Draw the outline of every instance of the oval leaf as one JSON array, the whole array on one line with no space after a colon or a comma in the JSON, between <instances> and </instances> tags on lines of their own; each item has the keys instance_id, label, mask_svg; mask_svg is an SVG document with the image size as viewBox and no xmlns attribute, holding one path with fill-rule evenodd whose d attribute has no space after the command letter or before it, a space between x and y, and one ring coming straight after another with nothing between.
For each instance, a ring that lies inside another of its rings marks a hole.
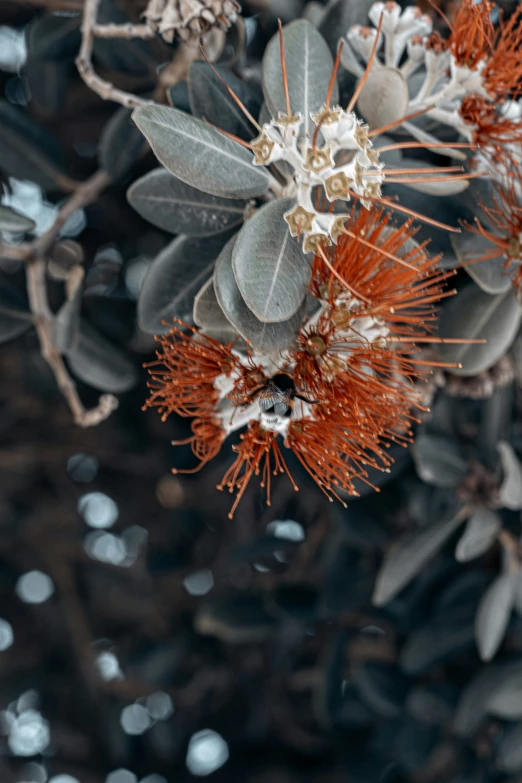
<instances>
[{"instance_id":1,"label":"oval leaf","mask_svg":"<svg viewBox=\"0 0 522 783\"><path fill-rule=\"evenodd\" d=\"M0 284L0 343L2 343L19 336L28 330L32 325L32 317L25 300L17 290L8 285Z\"/></svg>"},{"instance_id":2,"label":"oval leaf","mask_svg":"<svg viewBox=\"0 0 522 783\"><path fill-rule=\"evenodd\" d=\"M269 186L268 174L263 167L255 167L252 162L253 157L251 152L203 122L176 109L157 105L147 105L134 110L133 119L148 140L158 160L173 174L187 184L217 196L249 198L259 196L266 192Z\"/></svg>"},{"instance_id":3,"label":"oval leaf","mask_svg":"<svg viewBox=\"0 0 522 783\"><path fill-rule=\"evenodd\" d=\"M145 144L141 133L132 120L132 111L124 107L120 107L112 116L105 126L101 135L98 154L100 166L107 171L112 180L125 176L145 150Z\"/></svg>"},{"instance_id":4,"label":"oval leaf","mask_svg":"<svg viewBox=\"0 0 522 783\"><path fill-rule=\"evenodd\" d=\"M232 264L232 256L236 238L234 236L223 249L216 263L214 275L214 283L217 299L228 320L242 337L251 342L253 348L265 352L283 350L291 346L295 340L306 311L306 299L293 317L286 321L278 323L267 323L260 321L248 307L242 297L234 275Z\"/></svg>"},{"instance_id":5,"label":"oval leaf","mask_svg":"<svg viewBox=\"0 0 522 783\"><path fill-rule=\"evenodd\" d=\"M157 168L135 182L128 190L127 197L130 204L141 216L159 228L174 233L201 237L210 236L240 225L244 219L246 202L241 200L226 199L211 195L188 185L175 177L165 169Z\"/></svg>"},{"instance_id":6,"label":"oval leaf","mask_svg":"<svg viewBox=\"0 0 522 783\"><path fill-rule=\"evenodd\" d=\"M412 449L413 456L418 475L427 483L440 487L456 487L466 475L468 471L467 464L461 453L459 445L455 442L441 436L426 434L421 434L417 438Z\"/></svg>"},{"instance_id":7,"label":"oval leaf","mask_svg":"<svg viewBox=\"0 0 522 783\"><path fill-rule=\"evenodd\" d=\"M194 301L193 318L194 323L202 329L224 331L228 330L232 333L235 331L223 312L215 294L213 277L211 277L203 286L197 294Z\"/></svg>"},{"instance_id":8,"label":"oval leaf","mask_svg":"<svg viewBox=\"0 0 522 783\"><path fill-rule=\"evenodd\" d=\"M259 320L270 323L288 320L297 312L306 296L311 272L310 263L303 253L297 239L291 236L282 215L292 207L293 199L281 198L266 204L250 218L239 233L233 252L233 268L240 291L247 305Z\"/></svg>"},{"instance_id":9,"label":"oval leaf","mask_svg":"<svg viewBox=\"0 0 522 783\"><path fill-rule=\"evenodd\" d=\"M519 659L505 664L492 664L486 667L481 667L478 672L464 688L455 715L454 728L457 735L464 737L471 737L475 732L487 711L491 709L490 704L502 694L513 694L518 701L518 708L522 711L522 663ZM513 688L517 683L519 688Z\"/></svg>"},{"instance_id":10,"label":"oval leaf","mask_svg":"<svg viewBox=\"0 0 522 783\"><path fill-rule=\"evenodd\" d=\"M0 101L0 167L7 175L23 180L28 180L35 183L48 190L55 190L60 188L61 181L65 171L65 161L59 144L39 125L21 110L4 101Z\"/></svg>"},{"instance_id":11,"label":"oval leaf","mask_svg":"<svg viewBox=\"0 0 522 783\"><path fill-rule=\"evenodd\" d=\"M486 508L481 507L474 510L457 545L455 553L456 559L460 562L467 562L482 555L492 546L501 527L501 519L496 513Z\"/></svg>"},{"instance_id":12,"label":"oval leaf","mask_svg":"<svg viewBox=\"0 0 522 783\"><path fill-rule=\"evenodd\" d=\"M502 680L499 685L486 701L486 707L487 711L496 716L508 720L515 720L522 719L522 673L519 662L518 667L511 670ZM515 667L514 662L511 666Z\"/></svg>"},{"instance_id":13,"label":"oval leaf","mask_svg":"<svg viewBox=\"0 0 522 783\"><path fill-rule=\"evenodd\" d=\"M510 573L505 573L496 578L485 593L480 602L475 620L475 633L477 644L481 658L485 661L490 661L494 656L502 642L508 625L515 598L515 582L516 574Z\"/></svg>"},{"instance_id":14,"label":"oval leaf","mask_svg":"<svg viewBox=\"0 0 522 783\"><path fill-rule=\"evenodd\" d=\"M135 366L121 350L107 341L88 324L84 321L81 325L78 341L75 349L67 354L67 361L74 375L97 390L116 394L125 392L135 386L138 380L138 374Z\"/></svg>"},{"instance_id":15,"label":"oval leaf","mask_svg":"<svg viewBox=\"0 0 522 783\"><path fill-rule=\"evenodd\" d=\"M406 81L398 69L379 66L375 66L369 73L357 103L358 109L371 128L378 128L396 121L408 113L409 92Z\"/></svg>"},{"instance_id":16,"label":"oval leaf","mask_svg":"<svg viewBox=\"0 0 522 783\"><path fill-rule=\"evenodd\" d=\"M31 107L36 107L39 115L46 117L52 117L63 107L67 99L70 84L71 64L66 62L56 62L39 60L29 57L24 66L23 73L27 80L31 101Z\"/></svg>"},{"instance_id":17,"label":"oval leaf","mask_svg":"<svg viewBox=\"0 0 522 783\"><path fill-rule=\"evenodd\" d=\"M31 58L52 61L73 61L80 47L81 42L80 23L80 16L62 16L54 14L44 14L33 19L26 29L26 37L29 54Z\"/></svg>"},{"instance_id":18,"label":"oval leaf","mask_svg":"<svg viewBox=\"0 0 522 783\"><path fill-rule=\"evenodd\" d=\"M165 247L152 263L145 277L139 293L137 309L138 320L141 328L149 334L162 334L169 331L171 320L175 317L187 322L191 323L194 297L204 282L212 275L215 261L227 239L227 234L215 238L204 240L183 236L178 237Z\"/></svg>"},{"instance_id":19,"label":"oval leaf","mask_svg":"<svg viewBox=\"0 0 522 783\"><path fill-rule=\"evenodd\" d=\"M215 74L209 64L205 62L196 62L191 65L189 72L188 85L191 110L194 116L205 119L212 124L247 141L257 135L257 131L234 100L225 86ZM253 117L257 117L260 109L259 103L247 84L226 68L216 67L218 74L235 93Z\"/></svg>"},{"instance_id":20,"label":"oval leaf","mask_svg":"<svg viewBox=\"0 0 522 783\"><path fill-rule=\"evenodd\" d=\"M522 509L522 466L510 444L506 442L498 442L497 447L501 461L503 472L503 480L499 492L500 500L505 508L512 510L518 510Z\"/></svg>"},{"instance_id":21,"label":"oval leaf","mask_svg":"<svg viewBox=\"0 0 522 783\"><path fill-rule=\"evenodd\" d=\"M463 264L465 269L479 287L488 294L497 294L505 292L511 287L511 282L504 270L501 250L496 258L483 261L477 261L483 254L491 251L495 247L485 237L468 232L463 232L462 234L452 235L450 239L459 263Z\"/></svg>"},{"instance_id":22,"label":"oval leaf","mask_svg":"<svg viewBox=\"0 0 522 783\"><path fill-rule=\"evenodd\" d=\"M378 575L372 602L378 607L383 606L395 597L422 569L427 562L432 558L465 518L462 511L456 515L423 529L407 535L398 541L386 557Z\"/></svg>"},{"instance_id":23,"label":"oval leaf","mask_svg":"<svg viewBox=\"0 0 522 783\"><path fill-rule=\"evenodd\" d=\"M473 284L469 284L463 289L444 306L440 317L439 336L445 338L486 339L486 344L449 344L436 346L442 361L461 364L461 368L448 368L448 371L456 375L471 376L488 369L500 359L509 348L515 337L520 322L521 310L520 306L511 292L490 296Z\"/></svg>"},{"instance_id":24,"label":"oval leaf","mask_svg":"<svg viewBox=\"0 0 522 783\"><path fill-rule=\"evenodd\" d=\"M522 771L522 723L519 724L508 730L497 749L496 762L498 767L503 771L509 773L518 773Z\"/></svg>"},{"instance_id":25,"label":"oval leaf","mask_svg":"<svg viewBox=\"0 0 522 783\"><path fill-rule=\"evenodd\" d=\"M35 228L35 224L33 220L19 213L10 207L6 206L0 205L0 231L4 231L14 233L21 233L31 231Z\"/></svg>"},{"instance_id":26,"label":"oval leaf","mask_svg":"<svg viewBox=\"0 0 522 783\"><path fill-rule=\"evenodd\" d=\"M283 35L290 106L293 113L299 112L303 115L304 133L308 134L313 124L309 113L318 111L325 102L333 66L333 59L326 42L318 31L307 20L296 20L283 29ZM270 41L264 54L262 66L262 78L263 92L272 116L277 119L279 112L286 113L286 103L282 77L280 45L279 35L277 32ZM334 106L339 100L338 86L335 82L332 95L331 102Z\"/></svg>"}]
</instances>

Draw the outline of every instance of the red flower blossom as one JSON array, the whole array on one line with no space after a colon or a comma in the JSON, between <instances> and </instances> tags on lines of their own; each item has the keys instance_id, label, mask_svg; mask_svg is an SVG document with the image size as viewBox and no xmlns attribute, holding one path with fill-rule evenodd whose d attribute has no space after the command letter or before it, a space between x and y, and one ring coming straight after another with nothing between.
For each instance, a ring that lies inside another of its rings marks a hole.
<instances>
[{"instance_id":1,"label":"red flower blossom","mask_svg":"<svg viewBox=\"0 0 522 783\"><path fill-rule=\"evenodd\" d=\"M477 218L476 225L465 224L466 228L471 232L482 236L492 244L493 248L474 258L473 262L498 259L499 263L503 261L504 271L510 276L512 284L520 299L522 299L522 201L520 195L520 185L521 173L515 170L510 177L505 177L502 185L495 184L492 206L486 206L482 201L480 205L485 219L490 228L486 228Z\"/></svg>"},{"instance_id":2,"label":"red flower blossom","mask_svg":"<svg viewBox=\"0 0 522 783\"><path fill-rule=\"evenodd\" d=\"M459 113L465 123L469 125L473 143L477 145L490 164L501 171L505 170L506 165L513 165L514 159L508 147L522 144L522 126L520 122L504 117L499 109L492 103L475 93L470 93L463 98L459 109Z\"/></svg>"},{"instance_id":3,"label":"red flower blossom","mask_svg":"<svg viewBox=\"0 0 522 783\"><path fill-rule=\"evenodd\" d=\"M482 0L478 3L473 0L462 0L458 10L451 22L451 33L448 43L456 62L460 66L465 66L473 70L476 69L478 63L491 53L495 32L490 17L494 4L486 0Z\"/></svg>"},{"instance_id":4,"label":"red flower blossom","mask_svg":"<svg viewBox=\"0 0 522 783\"><path fill-rule=\"evenodd\" d=\"M482 74L485 88L494 100L501 102L509 98L514 100L522 94L522 6L519 5L506 24L501 20L492 46L492 50Z\"/></svg>"}]
</instances>

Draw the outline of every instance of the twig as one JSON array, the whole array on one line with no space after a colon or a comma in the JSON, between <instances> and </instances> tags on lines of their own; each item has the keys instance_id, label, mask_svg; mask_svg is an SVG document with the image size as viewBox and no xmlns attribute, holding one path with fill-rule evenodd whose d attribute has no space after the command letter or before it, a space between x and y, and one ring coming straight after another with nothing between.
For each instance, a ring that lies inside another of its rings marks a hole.
<instances>
[{"instance_id":1,"label":"twig","mask_svg":"<svg viewBox=\"0 0 522 783\"><path fill-rule=\"evenodd\" d=\"M7 0L14 5L25 6L30 5L45 9L49 11L58 11L81 12L83 5L82 0Z\"/></svg>"},{"instance_id":2,"label":"twig","mask_svg":"<svg viewBox=\"0 0 522 783\"><path fill-rule=\"evenodd\" d=\"M53 326L55 317L49 305L47 296L45 255L52 245L64 224L73 213L94 201L110 182L110 176L101 169L88 180L80 185L74 194L62 205L52 227L40 237L31 242L13 248L0 246L0 256L15 258L26 263L27 292L34 325L39 339L42 355L51 368L59 388L66 400L73 414L75 423L82 427L96 426L106 419L118 405L117 399L111 394L102 395L97 406L89 411L85 409L78 395L75 384L68 372L62 357L53 340Z\"/></svg>"},{"instance_id":3,"label":"twig","mask_svg":"<svg viewBox=\"0 0 522 783\"><path fill-rule=\"evenodd\" d=\"M95 73L92 63L92 52L97 15L100 0L85 0L83 18L81 27L82 41L76 64L79 72L86 84L104 100L113 100L128 108L132 108L153 103L152 101L143 99L118 89ZM129 25L124 25L123 28L129 29Z\"/></svg>"},{"instance_id":4,"label":"twig","mask_svg":"<svg viewBox=\"0 0 522 783\"><path fill-rule=\"evenodd\" d=\"M126 39L139 38L145 40L149 40L156 37L156 32L146 24L135 25L129 22L124 24L106 24L102 25L98 24L93 25L92 30L94 37L103 38L122 38Z\"/></svg>"}]
</instances>

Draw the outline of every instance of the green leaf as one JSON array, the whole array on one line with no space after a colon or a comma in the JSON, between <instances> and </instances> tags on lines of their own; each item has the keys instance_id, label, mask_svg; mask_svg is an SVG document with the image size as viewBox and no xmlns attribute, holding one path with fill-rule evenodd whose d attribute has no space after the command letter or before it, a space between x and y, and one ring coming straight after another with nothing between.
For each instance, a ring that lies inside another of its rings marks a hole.
<instances>
[{"instance_id":1,"label":"green leaf","mask_svg":"<svg viewBox=\"0 0 522 783\"><path fill-rule=\"evenodd\" d=\"M486 552L493 544L502 525L500 517L493 511L484 507L479 507L474 510L469 519L462 535L457 545L455 553L456 559L460 562L467 562L480 556Z\"/></svg>"},{"instance_id":2,"label":"green leaf","mask_svg":"<svg viewBox=\"0 0 522 783\"><path fill-rule=\"evenodd\" d=\"M31 231L35 228L35 224L33 220L17 212L9 206L0 205L0 231L15 233L19 233Z\"/></svg>"},{"instance_id":3,"label":"green leaf","mask_svg":"<svg viewBox=\"0 0 522 783\"><path fill-rule=\"evenodd\" d=\"M95 37L93 47L94 55L107 69L120 71L137 76L151 78L151 89L154 83L154 76L158 63L153 53L151 42L136 38L130 39L107 39ZM102 0L98 10L97 20L99 24L115 23L120 24L127 24L132 21L127 14L119 7L117 0ZM165 45L163 53L168 54L169 50Z\"/></svg>"},{"instance_id":4,"label":"green leaf","mask_svg":"<svg viewBox=\"0 0 522 783\"><path fill-rule=\"evenodd\" d=\"M379 572L373 597L373 604L379 607L383 606L393 599L422 569L428 562L440 549L465 518L464 511L460 510L457 514L428 527L406 535L397 542L386 556Z\"/></svg>"},{"instance_id":5,"label":"green leaf","mask_svg":"<svg viewBox=\"0 0 522 783\"><path fill-rule=\"evenodd\" d=\"M497 294L506 292L511 286L511 281L504 269L504 261L500 248L496 258L482 261L475 261L482 255L494 249L494 245L484 237L470 232L463 232L462 234L452 235L450 239L459 263L463 264L467 272L479 287L488 294Z\"/></svg>"},{"instance_id":6,"label":"green leaf","mask_svg":"<svg viewBox=\"0 0 522 783\"><path fill-rule=\"evenodd\" d=\"M75 376L97 390L116 394L126 392L138 383L138 375L135 365L121 350L106 340L100 335L86 322L82 322L77 343L73 351L67 352L67 362Z\"/></svg>"},{"instance_id":7,"label":"green leaf","mask_svg":"<svg viewBox=\"0 0 522 783\"><path fill-rule=\"evenodd\" d=\"M303 116L305 134L309 133L313 125L310 114L319 110L326 100L329 83L333 68L333 59L326 42L319 32L306 20L296 20L283 29L283 35L291 111L295 113L300 112ZM273 117L277 118L279 112L286 113L286 105L282 75L279 34L277 32L270 41L264 54L262 66L262 80L263 90L267 104ZM334 106L339 100L338 83L334 83L331 102Z\"/></svg>"},{"instance_id":8,"label":"green leaf","mask_svg":"<svg viewBox=\"0 0 522 783\"><path fill-rule=\"evenodd\" d=\"M513 573L504 573L495 579L484 594L480 602L475 620L475 635L481 658L485 661L490 661L494 656L502 642L508 625L515 598L515 580L517 575Z\"/></svg>"},{"instance_id":9,"label":"green leaf","mask_svg":"<svg viewBox=\"0 0 522 783\"><path fill-rule=\"evenodd\" d=\"M240 145L199 120L172 108L156 105L146 105L134 110L133 119L147 138L158 160L173 174L187 184L217 196L233 198L250 198L262 195L269 188L269 176L264 168L254 166L252 153Z\"/></svg>"},{"instance_id":10,"label":"green leaf","mask_svg":"<svg viewBox=\"0 0 522 783\"><path fill-rule=\"evenodd\" d=\"M503 474L503 478L502 483L499 489L499 499L503 507L512 510L522 510L522 466L511 445L501 440L497 445L497 449L500 457Z\"/></svg>"},{"instance_id":11,"label":"green leaf","mask_svg":"<svg viewBox=\"0 0 522 783\"><path fill-rule=\"evenodd\" d=\"M16 338L28 330L32 325L32 317L24 297L14 288L4 283L0 283L0 343Z\"/></svg>"},{"instance_id":12,"label":"green leaf","mask_svg":"<svg viewBox=\"0 0 522 783\"><path fill-rule=\"evenodd\" d=\"M191 324L194 298L205 281L212 275L215 261L229 235L222 234L210 239L200 239L184 236L178 237L165 247L151 264L141 287L138 299L137 310L138 321L142 329L149 334L162 334L168 332L173 318L176 317Z\"/></svg>"},{"instance_id":13,"label":"green leaf","mask_svg":"<svg viewBox=\"0 0 522 783\"><path fill-rule=\"evenodd\" d=\"M516 335L519 325L522 311L515 297L510 291L493 296L487 294L474 284L469 284L454 297L447 301L442 310L440 319L438 336L445 338L486 339L486 344L452 344L438 345L437 350L442 360L446 362L462 364L461 368L447 368L450 373L463 376L472 376L488 369L500 359L510 347Z\"/></svg>"},{"instance_id":14,"label":"green leaf","mask_svg":"<svg viewBox=\"0 0 522 783\"><path fill-rule=\"evenodd\" d=\"M221 308L216 296L213 277L210 277L196 295L194 302L193 316L193 320L196 325L202 329L221 332L228 331L235 334L235 330L226 317Z\"/></svg>"},{"instance_id":15,"label":"green leaf","mask_svg":"<svg viewBox=\"0 0 522 783\"><path fill-rule=\"evenodd\" d=\"M126 175L135 163L139 160L146 148L142 135L132 120L132 111L121 106L112 116L103 129L100 139L98 151L100 167L106 170L112 180L116 180Z\"/></svg>"},{"instance_id":16,"label":"green leaf","mask_svg":"<svg viewBox=\"0 0 522 783\"><path fill-rule=\"evenodd\" d=\"M150 172L135 182L128 190L127 197L130 204L142 217L161 229L174 233L200 237L211 236L222 232L239 225L243 222L246 205L244 200L226 199L211 195L188 185L175 177L162 167Z\"/></svg>"},{"instance_id":17,"label":"green leaf","mask_svg":"<svg viewBox=\"0 0 522 783\"><path fill-rule=\"evenodd\" d=\"M66 62L40 60L29 57L24 66L23 72L27 80L31 99L31 107L36 106L40 115L46 117L52 117L63 107L67 99L70 84L71 64Z\"/></svg>"},{"instance_id":18,"label":"green leaf","mask_svg":"<svg viewBox=\"0 0 522 783\"><path fill-rule=\"evenodd\" d=\"M289 320L277 323L268 323L260 321L247 306L241 294L234 275L232 264L232 258L236 237L233 237L222 250L216 262L214 277L214 283L217 299L228 320L242 337L250 341L253 348L266 353L289 348L294 342L306 311L306 298L295 314Z\"/></svg>"},{"instance_id":19,"label":"green leaf","mask_svg":"<svg viewBox=\"0 0 522 783\"><path fill-rule=\"evenodd\" d=\"M9 176L33 182L48 190L55 190L60 188L60 180L65 174L65 161L61 148L52 136L37 123L23 110L11 105L4 101L0 101L0 168Z\"/></svg>"},{"instance_id":20,"label":"green leaf","mask_svg":"<svg viewBox=\"0 0 522 783\"><path fill-rule=\"evenodd\" d=\"M49 61L73 61L79 50L81 41L80 24L80 16L60 16L53 14L44 14L33 19L26 29L26 38L29 56L32 58Z\"/></svg>"},{"instance_id":21,"label":"green leaf","mask_svg":"<svg viewBox=\"0 0 522 783\"><path fill-rule=\"evenodd\" d=\"M434 486L448 488L456 487L466 475L468 471L467 463L462 454L458 443L442 436L422 433L417 437L412 449L413 457L418 474L423 481Z\"/></svg>"},{"instance_id":22,"label":"green leaf","mask_svg":"<svg viewBox=\"0 0 522 783\"><path fill-rule=\"evenodd\" d=\"M247 221L239 233L234 249L232 262L235 276L240 291L247 305L259 320L270 323L288 320L298 311L305 298L309 284L311 269L310 263L303 253L297 239L291 236L283 215L292 207L294 200L290 198L281 198L266 204Z\"/></svg>"},{"instance_id":23,"label":"green leaf","mask_svg":"<svg viewBox=\"0 0 522 783\"><path fill-rule=\"evenodd\" d=\"M247 141L251 140L258 132L245 115L208 63L204 62L195 62L190 66L188 81L191 111L195 117L203 118L220 128ZM258 114L260 109L259 102L246 83L240 79L227 69L216 66L217 72L255 118Z\"/></svg>"}]
</instances>

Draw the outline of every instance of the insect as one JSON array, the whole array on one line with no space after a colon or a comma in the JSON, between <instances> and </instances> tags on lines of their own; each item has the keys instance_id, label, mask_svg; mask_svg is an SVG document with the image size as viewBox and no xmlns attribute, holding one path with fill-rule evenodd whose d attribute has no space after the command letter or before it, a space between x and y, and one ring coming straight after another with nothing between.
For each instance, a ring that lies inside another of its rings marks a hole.
<instances>
[{"instance_id":1,"label":"insect","mask_svg":"<svg viewBox=\"0 0 522 783\"><path fill-rule=\"evenodd\" d=\"M252 392L250 396L259 395L260 408L263 413L272 412L277 416L290 416L294 406L294 400L298 399L310 404L318 404L319 400L310 400L301 395L296 392L295 385L293 378L285 373L277 373L274 377L268 380L265 385Z\"/></svg>"}]
</instances>

